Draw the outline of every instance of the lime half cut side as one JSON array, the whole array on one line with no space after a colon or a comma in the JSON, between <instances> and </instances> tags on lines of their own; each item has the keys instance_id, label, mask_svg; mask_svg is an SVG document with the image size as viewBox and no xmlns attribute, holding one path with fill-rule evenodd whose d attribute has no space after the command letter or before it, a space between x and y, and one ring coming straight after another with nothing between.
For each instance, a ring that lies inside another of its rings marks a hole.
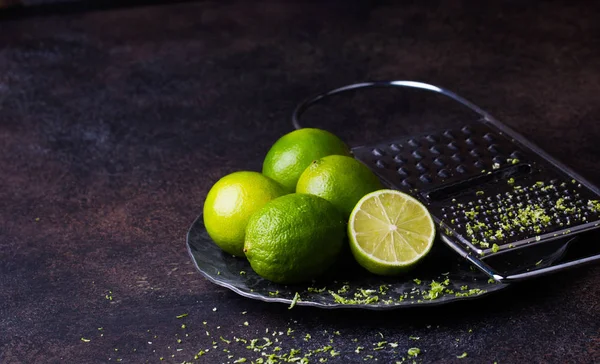
<instances>
[{"instance_id":1,"label":"lime half cut side","mask_svg":"<svg viewBox=\"0 0 600 364\"><path fill-rule=\"evenodd\" d=\"M383 275L397 275L408 270L427 255L433 245L435 237L435 227L433 219L424 205L414 198L404 193L394 190L378 190L364 196L356 205L349 218L348 231L351 250L358 263L372 273Z\"/></svg>"}]
</instances>

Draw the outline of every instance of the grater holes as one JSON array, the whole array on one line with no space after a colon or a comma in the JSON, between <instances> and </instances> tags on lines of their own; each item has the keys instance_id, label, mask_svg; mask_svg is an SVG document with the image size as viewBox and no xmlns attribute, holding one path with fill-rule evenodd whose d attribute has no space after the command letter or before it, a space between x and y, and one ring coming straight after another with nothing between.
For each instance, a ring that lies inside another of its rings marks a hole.
<instances>
[{"instance_id":1,"label":"grater holes","mask_svg":"<svg viewBox=\"0 0 600 364\"><path fill-rule=\"evenodd\" d=\"M408 188L412 188L414 187L414 183L412 182L408 179L404 179L402 182L402 185Z\"/></svg>"},{"instance_id":2,"label":"grater holes","mask_svg":"<svg viewBox=\"0 0 600 364\"><path fill-rule=\"evenodd\" d=\"M461 131L466 135L471 135L473 132L472 128L469 126L465 126L461 128Z\"/></svg>"},{"instance_id":3,"label":"grater holes","mask_svg":"<svg viewBox=\"0 0 600 364\"><path fill-rule=\"evenodd\" d=\"M498 146L499 145L493 144L489 146L488 146L487 150L491 153L495 155L496 154L500 153L500 150ZM496 163L500 163L502 162L498 162Z\"/></svg>"},{"instance_id":4,"label":"grater holes","mask_svg":"<svg viewBox=\"0 0 600 364\"><path fill-rule=\"evenodd\" d=\"M422 174L419 179L423 182L425 183L429 183L433 182L433 180L431 176L427 174Z\"/></svg>"},{"instance_id":5,"label":"grater holes","mask_svg":"<svg viewBox=\"0 0 600 364\"><path fill-rule=\"evenodd\" d=\"M456 140L456 138L454 134L451 130L445 130L443 134L446 138L454 140L455 138Z\"/></svg>"},{"instance_id":6,"label":"grater holes","mask_svg":"<svg viewBox=\"0 0 600 364\"><path fill-rule=\"evenodd\" d=\"M422 160L424 156L418 151L416 150L412 152L412 156L417 160Z\"/></svg>"},{"instance_id":7,"label":"grater holes","mask_svg":"<svg viewBox=\"0 0 600 364\"><path fill-rule=\"evenodd\" d=\"M501 164L505 163L506 159L505 157L501 156L496 156L491 160L495 163L500 165Z\"/></svg>"},{"instance_id":8,"label":"grater holes","mask_svg":"<svg viewBox=\"0 0 600 364\"><path fill-rule=\"evenodd\" d=\"M401 164L401 165L406 163L407 161L407 159L399 155L395 155L393 158L394 162L398 163L396 164Z\"/></svg>"},{"instance_id":9,"label":"grater holes","mask_svg":"<svg viewBox=\"0 0 600 364\"><path fill-rule=\"evenodd\" d=\"M571 228L581 222L588 223L598 218L598 213L588 206L588 200L593 198L584 186L578 186L578 181L571 183L571 177L553 173L553 169L548 169L535 158L529 164L529 150L521 149L518 143L483 125L469 124L472 133L464 133L461 126L441 132L407 137L385 144L362 147L362 157L374 170L402 190L415 192L415 188L424 190L418 195L426 198L433 215L446 203L446 210L439 217L444 216L444 221L478 248L490 249L493 241L503 248L510 243L517 244L551 232ZM551 220L539 220L531 214L542 210ZM574 212L566 212L555 206L560 198L567 209L575 208ZM471 230L481 229L487 234L469 235ZM465 213L470 214L474 211L479 214L473 219L465 218ZM466 201L471 200L476 204L468 208ZM462 230L454 224L461 224ZM490 242L487 246L480 242ZM411 137L414 141L408 144Z\"/></svg>"},{"instance_id":10,"label":"grater holes","mask_svg":"<svg viewBox=\"0 0 600 364\"><path fill-rule=\"evenodd\" d=\"M449 142L451 143L447 144L448 148L454 151L460 150L459 149L459 147L457 143L455 142Z\"/></svg>"},{"instance_id":11,"label":"grater holes","mask_svg":"<svg viewBox=\"0 0 600 364\"><path fill-rule=\"evenodd\" d=\"M442 169L437 172L438 176L445 179L445 178L449 178L451 176L450 172L446 169Z\"/></svg>"},{"instance_id":12,"label":"grater holes","mask_svg":"<svg viewBox=\"0 0 600 364\"><path fill-rule=\"evenodd\" d=\"M408 140L408 144L412 147L417 148L421 146L421 143L417 140L413 138Z\"/></svg>"},{"instance_id":13,"label":"grater holes","mask_svg":"<svg viewBox=\"0 0 600 364\"><path fill-rule=\"evenodd\" d=\"M519 160L519 161L522 160L523 156L523 154L521 152L517 151L513 151L510 155L511 158Z\"/></svg>"},{"instance_id":14,"label":"grater holes","mask_svg":"<svg viewBox=\"0 0 600 364\"><path fill-rule=\"evenodd\" d=\"M444 158L442 157L438 157L434 159L434 164L440 167L442 167L446 166L446 162Z\"/></svg>"},{"instance_id":15,"label":"grater holes","mask_svg":"<svg viewBox=\"0 0 600 364\"><path fill-rule=\"evenodd\" d=\"M441 153L440 149L438 147L434 146L433 146L429 148L430 152L435 155L440 155Z\"/></svg>"},{"instance_id":16,"label":"grater holes","mask_svg":"<svg viewBox=\"0 0 600 364\"><path fill-rule=\"evenodd\" d=\"M452 159L457 162L461 162L464 161L464 157L458 153L456 153L452 155Z\"/></svg>"},{"instance_id":17,"label":"grater holes","mask_svg":"<svg viewBox=\"0 0 600 364\"><path fill-rule=\"evenodd\" d=\"M384 151L382 149L378 148L374 148L373 150L372 148L372 154L378 157L380 157L384 156Z\"/></svg>"},{"instance_id":18,"label":"grater holes","mask_svg":"<svg viewBox=\"0 0 600 364\"><path fill-rule=\"evenodd\" d=\"M396 143L392 143L391 145L390 143L390 149L395 152L398 152L402 150L403 148L401 144Z\"/></svg>"},{"instance_id":19,"label":"grater holes","mask_svg":"<svg viewBox=\"0 0 600 364\"><path fill-rule=\"evenodd\" d=\"M431 143L435 143L439 142L439 138L435 136L430 134L425 137L426 140Z\"/></svg>"}]
</instances>

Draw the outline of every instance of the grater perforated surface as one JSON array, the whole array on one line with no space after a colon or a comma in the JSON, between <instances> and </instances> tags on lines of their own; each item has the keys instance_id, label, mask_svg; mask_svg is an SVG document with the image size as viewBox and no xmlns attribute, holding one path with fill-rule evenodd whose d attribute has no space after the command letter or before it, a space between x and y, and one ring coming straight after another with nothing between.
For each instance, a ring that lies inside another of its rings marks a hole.
<instances>
[{"instance_id":1,"label":"grater perforated surface","mask_svg":"<svg viewBox=\"0 0 600 364\"><path fill-rule=\"evenodd\" d=\"M571 233L598 227L600 220L600 209L599 196L564 171L552 164L540 155L513 139L484 119L457 127L380 143L353 148L354 156L366 164L391 187L411 194L423 202L449 235L481 255L489 256L524 245L555 239Z\"/></svg>"}]
</instances>

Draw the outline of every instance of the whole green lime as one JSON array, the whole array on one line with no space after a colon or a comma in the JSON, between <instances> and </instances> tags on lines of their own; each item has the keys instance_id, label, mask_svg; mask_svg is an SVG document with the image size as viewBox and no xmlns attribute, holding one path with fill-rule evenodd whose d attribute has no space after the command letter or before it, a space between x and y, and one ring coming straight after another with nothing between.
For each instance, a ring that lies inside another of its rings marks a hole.
<instances>
[{"instance_id":1,"label":"whole green lime","mask_svg":"<svg viewBox=\"0 0 600 364\"><path fill-rule=\"evenodd\" d=\"M314 160L330 155L350 155L350 151L347 145L336 136L331 133L324 130L312 128L302 128L289 133L277 140L268 152L263 163L262 173L271 178L279 183L290 192L294 192L298 179L306 167Z\"/></svg>"},{"instance_id":2,"label":"whole green lime","mask_svg":"<svg viewBox=\"0 0 600 364\"><path fill-rule=\"evenodd\" d=\"M321 198L313 195L297 194L291 194L274 199L269 202L252 216L247 226L244 252L254 271L264 278L274 282L288 284L308 281L320 275L333 264L341 251L346 237L345 222L341 214L332 204Z\"/></svg>"},{"instance_id":3,"label":"whole green lime","mask_svg":"<svg viewBox=\"0 0 600 364\"><path fill-rule=\"evenodd\" d=\"M317 195L329 201L341 211L347 219L350 215L357 202L365 195L369 193L383 188L378 178L370 169L360 162L353 158L344 156L331 155L312 162L309 166L302 174L297 184L296 192Z\"/></svg>"},{"instance_id":4,"label":"whole green lime","mask_svg":"<svg viewBox=\"0 0 600 364\"><path fill-rule=\"evenodd\" d=\"M205 201L203 217L205 226L209 235L218 246L226 252L240 257L244 256L243 249L246 226L251 215L265 205L268 201L285 194L284 189L273 180L257 172L247 171L241 171L227 175L215 183L210 190Z\"/></svg>"}]
</instances>

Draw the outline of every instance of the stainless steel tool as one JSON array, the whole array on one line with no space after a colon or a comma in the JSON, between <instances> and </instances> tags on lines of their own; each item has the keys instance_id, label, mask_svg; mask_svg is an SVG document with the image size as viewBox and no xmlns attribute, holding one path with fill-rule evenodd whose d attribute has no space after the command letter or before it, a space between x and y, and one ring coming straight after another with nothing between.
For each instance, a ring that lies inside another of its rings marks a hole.
<instances>
[{"instance_id":1,"label":"stainless steel tool","mask_svg":"<svg viewBox=\"0 0 600 364\"><path fill-rule=\"evenodd\" d=\"M600 229L600 189L471 102L448 90L429 84L411 81L386 81L358 83L338 88L313 97L301 103L292 114L293 126L300 128L300 117L309 107L337 94L368 88L392 87L426 91L446 96L474 112L478 116L459 125L447 125L422 133L394 138L385 142L369 143L352 148L353 155L372 169L389 187L409 193L425 204L437 223L440 237L448 246L490 277L500 282L523 280L600 260L600 253L538 269L534 265L519 273L507 275L496 270L489 264L490 258L562 239L575 240L581 233ZM519 259L516 253L512 259Z\"/></svg>"}]
</instances>

